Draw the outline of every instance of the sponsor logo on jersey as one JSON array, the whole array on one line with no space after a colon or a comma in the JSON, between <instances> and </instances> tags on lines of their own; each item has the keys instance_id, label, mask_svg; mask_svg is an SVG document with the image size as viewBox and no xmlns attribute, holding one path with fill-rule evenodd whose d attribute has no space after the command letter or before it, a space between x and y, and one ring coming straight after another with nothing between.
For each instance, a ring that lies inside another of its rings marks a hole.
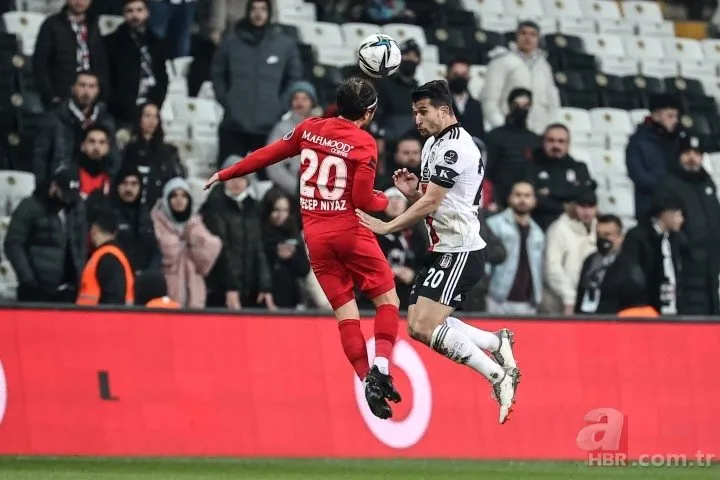
<instances>
[{"instance_id":1,"label":"sponsor logo on jersey","mask_svg":"<svg viewBox=\"0 0 720 480\"><path fill-rule=\"evenodd\" d=\"M452 255L449 253L445 253L442 257L439 263L439 266L444 269L444 268L448 268L452 263Z\"/></svg>"},{"instance_id":2,"label":"sponsor logo on jersey","mask_svg":"<svg viewBox=\"0 0 720 480\"><path fill-rule=\"evenodd\" d=\"M451 165L456 163L458 159L458 153L453 150L449 150L447 151L446 151L443 158L445 162Z\"/></svg>"},{"instance_id":3,"label":"sponsor logo on jersey","mask_svg":"<svg viewBox=\"0 0 720 480\"><path fill-rule=\"evenodd\" d=\"M291 139L295 131L295 127L293 127L293 129L284 136L283 135L283 140L288 141Z\"/></svg>"},{"instance_id":4,"label":"sponsor logo on jersey","mask_svg":"<svg viewBox=\"0 0 720 480\"><path fill-rule=\"evenodd\" d=\"M329 148L332 154L347 157L351 151L356 147L334 139L330 139L320 135L314 134L305 129L302 136L302 139L323 147Z\"/></svg>"}]
</instances>

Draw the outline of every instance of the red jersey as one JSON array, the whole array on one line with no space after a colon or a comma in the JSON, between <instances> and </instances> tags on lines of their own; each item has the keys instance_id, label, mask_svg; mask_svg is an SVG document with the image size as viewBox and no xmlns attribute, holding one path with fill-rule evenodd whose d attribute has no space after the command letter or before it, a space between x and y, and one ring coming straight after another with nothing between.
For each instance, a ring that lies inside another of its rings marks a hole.
<instances>
[{"instance_id":1,"label":"red jersey","mask_svg":"<svg viewBox=\"0 0 720 480\"><path fill-rule=\"evenodd\" d=\"M389 202L383 193L373 190L378 155L375 141L371 135L348 120L336 117L332 118L311 118L303 121L281 139L252 153L236 164L218 173L221 181L251 173L287 158L300 155L300 203L305 237L319 233L351 229L359 225L355 212L356 208L369 211L383 211Z\"/></svg>"}]
</instances>

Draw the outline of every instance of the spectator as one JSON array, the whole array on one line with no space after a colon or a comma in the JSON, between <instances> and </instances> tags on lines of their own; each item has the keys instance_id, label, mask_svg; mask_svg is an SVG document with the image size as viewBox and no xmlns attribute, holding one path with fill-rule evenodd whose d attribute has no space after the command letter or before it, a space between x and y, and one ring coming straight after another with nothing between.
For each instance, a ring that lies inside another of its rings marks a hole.
<instances>
[{"instance_id":1,"label":"spectator","mask_svg":"<svg viewBox=\"0 0 720 480\"><path fill-rule=\"evenodd\" d=\"M158 107L153 104L142 104L137 111L136 122L133 129L130 143L125 147L123 166L136 169L141 173L143 186L141 202L151 208L162 195L163 188L170 179L177 177L185 178L186 172L180 161L177 147L164 142L164 134Z\"/></svg>"},{"instance_id":2,"label":"spectator","mask_svg":"<svg viewBox=\"0 0 720 480\"><path fill-rule=\"evenodd\" d=\"M388 78L378 80L376 84L378 93L378 107L375 121L377 122L379 127L385 130L385 135L388 140L394 141L400 138L410 131L415 131L410 98L412 91L419 85L415 77L417 69L421 62L421 51L419 46L414 40L410 39L401 44L402 60L397 72Z\"/></svg>"},{"instance_id":3,"label":"spectator","mask_svg":"<svg viewBox=\"0 0 720 480\"><path fill-rule=\"evenodd\" d=\"M588 188L594 190L596 186L595 182L591 179L586 165L572 158L568 153L570 142L570 135L567 127L561 124L551 124L545 131L542 148L534 150L534 160L529 170L529 178L535 187L538 198L538 203L533 215L534 220L545 230L565 211L565 204L572 201L582 191Z\"/></svg>"},{"instance_id":4,"label":"spectator","mask_svg":"<svg viewBox=\"0 0 720 480\"><path fill-rule=\"evenodd\" d=\"M162 262L168 290L168 296L186 308L203 308L206 304L206 287L205 278L211 271L220 255L222 244L221 239L210 233L204 224L200 215L194 213L189 188L184 179L178 177L168 181L164 188L162 197L151 211L155 234L163 258Z\"/></svg>"},{"instance_id":5,"label":"spectator","mask_svg":"<svg viewBox=\"0 0 720 480\"><path fill-rule=\"evenodd\" d=\"M554 81L552 69L546 58L548 54L539 48L540 28L536 23L529 21L519 23L515 43L511 42L509 48L499 47L490 52L490 61L480 97L485 117L494 128L502 126L508 113L506 101L510 92L518 87L532 91L533 101L528 120L528 129L540 135L551 120L555 118L560 105L559 93Z\"/></svg>"},{"instance_id":6,"label":"spectator","mask_svg":"<svg viewBox=\"0 0 720 480\"><path fill-rule=\"evenodd\" d=\"M300 81L290 86L288 93L290 109L275 126L269 136L268 144L278 140L290 132L301 122L312 115L312 110L317 104L317 95L315 87L311 83ZM282 161L267 168L268 178L277 186L283 189L285 193L295 198L299 197L299 185L298 176L300 165L300 157L296 156Z\"/></svg>"},{"instance_id":7,"label":"spectator","mask_svg":"<svg viewBox=\"0 0 720 480\"><path fill-rule=\"evenodd\" d=\"M676 315L682 302L680 295L682 290L678 284L681 271L680 251L684 242L681 231L684 220L682 210L684 205L681 199L665 192L661 192L653 199L653 205L650 211L651 219L640 223L626 233L622 248L622 256L643 269L645 291L642 296L656 311L663 315Z\"/></svg>"},{"instance_id":8,"label":"spectator","mask_svg":"<svg viewBox=\"0 0 720 480\"><path fill-rule=\"evenodd\" d=\"M263 201L263 218L262 239L265 245L265 254L269 267L272 272L272 291L273 299L278 307L294 309L302 305L303 299L301 283L310 271L310 265L308 257L298 226L298 222L294 215L289 197L279 189L269 191Z\"/></svg>"},{"instance_id":9,"label":"spectator","mask_svg":"<svg viewBox=\"0 0 720 480\"><path fill-rule=\"evenodd\" d=\"M650 106L651 114L642 124L638 125L636 132L630 137L626 149L626 160L628 175L634 184L635 192L635 212L637 220L647 220L652 203L652 199L655 189L660 185L672 166L676 165L679 152L677 129L679 110L679 103L674 97L664 95L653 98Z\"/></svg>"},{"instance_id":10,"label":"spectator","mask_svg":"<svg viewBox=\"0 0 720 480\"><path fill-rule=\"evenodd\" d=\"M90 229L90 235L95 249L83 270L81 278L81 284L76 304L89 306L100 305L134 305L134 273L125 254L115 241L118 230L118 218L112 210L101 211L94 219Z\"/></svg>"},{"instance_id":11,"label":"spectator","mask_svg":"<svg viewBox=\"0 0 720 480\"><path fill-rule=\"evenodd\" d=\"M167 94L168 78L166 67L166 56L162 42L147 26L149 12L146 0L126 0L123 11L125 22L114 32L105 38L108 55L113 61L109 63L109 75L110 93L109 108L119 125L131 124L136 120L135 115L137 106L148 102L161 107Z\"/></svg>"},{"instance_id":12,"label":"spectator","mask_svg":"<svg viewBox=\"0 0 720 480\"><path fill-rule=\"evenodd\" d=\"M94 72L86 71L81 71L77 73L70 100L64 102L44 117L41 131L36 140L34 149L33 168L37 181L41 182L48 178L48 174L62 165L69 165L79 152L81 143L85 137L86 131L91 127L98 126L104 128L109 133L110 147L108 171L112 173L116 171L119 166L119 153L114 140L115 132L115 122L108 112L104 103L98 101L99 85L97 76Z\"/></svg>"},{"instance_id":13,"label":"spectator","mask_svg":"<svg viewBox=\"0 0 720 480\"><path fill-rule=\"evenodd\" d=\"M151 14L149 24L155 35L164 40L168 50L168 58L172 59L180 57L186 57L190 55L190 44L191 28L195 20L197 5L197 0L155 0L147 2Z\"/></svg>"},{"instance_id":14,"label":"spectator","mask_svg":"<svg viewBox=\"0 0 720 480\"><path fill-rule=\"evenodd\" d=\"M294 82L300 80L302 75L302 66L297 46L293 40L279 31L269 28L271 13L271 3L267 0L252 0L247 3L246 17L226 33L212 61L211 76L216 98L226 111L219 132L219 147L218 164L231 155L242 155L265 145L269 133L282 114L285 107L281 99L283 90ZM258 61L248 61L249 58L258 58Z\"/></svg>"},{"instance_id":15,"label":"spectator","mask_svg":"<svg viewBox=\"0 0 720 480\"><path fill-rule=\"evenodd\" d=\"M260 202L262 198L256 185L252 184L254 176L246 176L227 181L222 185L211 190L206 202L201 209L201 213L205 219L209 230L220 238L224 247L222 253L222 263L228 271L216 270L212 276L212 287L209 302L211 306L226 306L232 309L259 307L264 306L272 310L276 309L272 293L272 275L269 267L262 235L260 215ZM227 168L240 160L238 156L230 156L221 168Z\"/></svg>"},{"instance_id":16,"label":"spectator","mask_svg":"<svg viewBox=\"0 0 720 480\"><path fill-rule=\"evenodd\" d=\"M485 216L486 211L478 209L478 218L480 222L480 234L487 244L484 250L485 254L486 265L493 267L506 261L507 255L507 251L501 239L495 235L488 225ZM490 286L490 275L483 274L480 281L468 293L464 309L474 312L483 312L487 311L487 299Z\"/></svg>"},{"instance_id":17,"label":"spectator","mask_svg":"<svg viewBox=\"0 0 720 480\"><path fill-rule=\"evenodd\" d=\"M67 0L66 5L59 13L49 16L43 23L38 34L33 59L33 69L36 84L46 109L51 109L70 97L72 84L77 82L76 72L92 70L97 73L100 88L99 92L106 96L108 85L108 60L96 18L85 15L92 0Z\"/></svg>"},{"instance_id":18,"label":"spectator","mask_svg":"<svg viewBox=\"0 0 720 480\"><path fill-rule=\"evenodd\" d=\"M682 266L680 283L682 301L678 313L688 315L720 315L719 283L720 269L720 203L717 196L717 186L702 165L703 145L700 137L682 134L680 138L679 166L675 166L671 172L659 186L659 192L666 192L684 201L684 221L682 230L688 241L687 248L682 250L681 260Z\"/></svg>"},{"instance_id":19,"label":"spectator","mask_svg":"<svg viewBox=\"0 0 720 480\"><path fill-rule=\"evenodd\" d=\"M405 0L367 0L365 14L369 23L384 25L390 23L414 23L415 15L413 11L407 8Z\"/></svg>"},{"instance_id":20,"label":"spectator","mask_svg":"<svg viewBox=\"0 0 720 480\"><path fill-rule=\"evenodd\" d=\"M396 287L400 301L400 309L407 309L409 295L416 276L418 266L428 247L427 234L421 222L413 226L401 231L377 237L378 242L390 265L394 274ZM389 201L388 205L385 210L383 219L388 221L397 217L406 211L408 206L408 201L397 188L393 187L384 192Z\"/></svg>"},{"instance_id":21,"label":"spectator","mask_svg":"<svg viewBox=\"0 0 720 480\"><path fill-rule=\"evenodd\" d=\"M79 170L80 188L81 198L86 199L98 189L104 196L110 193L110 178L108 171L110 144L109 134L105 129L99 126L92 126L84 132L85 136L80 146L80 152L75 163Z\"/></svg>"},{"instance_id":22,"label":"spectator","mask_svg":"<svg viewBox=\"0 0 720 480\"><path fill-rule=\"evenodd\" d=\"M509 207L499 214L489 217L487 221L489 227L502 242L507 252L507 256L503 263L495 265L487 265L486 270L489 270L490 280L488 300L488 313L494 314L523 315L534 315L542 299L543 258L545 247L545 236L543 231L532 218L531 214L536 202L533 186L527 182L518 182L513 186L508 201Z\"/></svg>"},{"instance_id":23,"label":"spectator","mask_svg":"<svg viewBox=\"0 0 720 480\"><path fill-rule=\"evenodd\" d=\"M448 84L453 97L453 109L458 119L471 136L485 139L484 119L482 107L479 101L472 97L468 91L468 86L470 79L470 63L467 59L458 57L452 60L448 66L447 77Z\"/></svg>"},{"instance_id":24,"label":"spectator","mask_svg":"<svg viewBox=\"0 0 720 480\"><path fill-rule=\"evenodd\" d=\"M541 145L541 138L527 128L527 118L532 105L532 94L528 89L516 88L511 91L507 98L510 110L506 118L505 124L490 131L485 140L487 151L487 178L493 185L493 197L500 207L504 207L513 185L524 178L529 167L529 162L532 158L532 152Z\"/></svg>"},{"instance_id":25,"label":"spectator","mask_svg":"<svg viewBox=\"0 0 720 480\"><path fill-rule=\"evenodd\" d=\"M603 215L597 218L596 227L596 243L597 251L589 255L583 263L578 286L575 307L575 313L584 314L615 314L624 308L620 299L622 293L627 289L637 292L643 290L643 284L644 280L639 266L629 259L619 255L623 242L623 229L622 222L616 215Z\"/></svg>"},{"instance_id":26,"label":"spectator","mask_svg":"<svg viewBox=\"0 0 720 480\"><path fill-rule=\"evenodd\" d=\"M23 200L13 212L4 243L5 254L17 275L19 284L17 297L19 302L37 302L70 303L75 302L80 275L87 256L87 228L84 207L80 200L79 181L75 171L67 168L60 168L52 174L49 181L39 183L33 195Z\"/></svg>"},{"instance_id":27,"label":"spectator","mask_svg":"<svg viewBox=\"0 0 720 480\"><path fill-rule=\"evenodd\" d=\"M180 309L181 305L170 298L167 291L167 283L164 275L162 271L152 270L137 275L135 281L135 305L140 306L145 306L149 308Z\"/></svg>"},{"instance_id":28,"label":"spectator","mask_svg":"<svg viewBox=\"0 0 720 480\"><path fill-rule=\"evenodd\" d=\"M545 282L541 307L541 313L571 315L574 311L575 303L577 296L577 289L584 260L592 253L596 251L596 227L597 199L595 193L591 190L587 189L580 192L575 200L570 204L567 212L562 214L548 229L546 233L545 274Z\"/></svg>"},{"instance_id":29,"label":"spectator","mask_svg":"<svg viewBox=\"0 0 720 480\"><path fill-rule=\"evenodd\" d=\"M389 169L393 172L398 169L406 168L413 173L419 178L421 173L421 157L422 145L420 141L413 137L406 137L399 140L396 147L394 158L394 165Z\"/></svg>"},{"instance_id":30,"label":"spectator","mask_svg":"<svg viewBox=\"0 0 720 480\"><path fill-rule=\"evenodd\" d=\"M211 9L209 21L209 36L215 45L219 45L223 34L227 29L231 29L236 23L242 19L246 12L248 0L213 0L211 3ZM272 15L271 20L276 19ZM273 7L272 12L276 11Z\"/></svg>"},{"instance_id":31,"label":"spectator","mask_svg":"<svg viewBox=\"0 0 720 480\"><path fill-rule=\"evenodd\" d=\"M118 230L116 241L120 247L126 254L134 272L138 273L161 267L161 257L149 209L142 201L142 178L140 173L132 167L122 167L115 177L114 185L109 197L109 207L114 211L118 218Z\"/></svg>"}]
</instances>

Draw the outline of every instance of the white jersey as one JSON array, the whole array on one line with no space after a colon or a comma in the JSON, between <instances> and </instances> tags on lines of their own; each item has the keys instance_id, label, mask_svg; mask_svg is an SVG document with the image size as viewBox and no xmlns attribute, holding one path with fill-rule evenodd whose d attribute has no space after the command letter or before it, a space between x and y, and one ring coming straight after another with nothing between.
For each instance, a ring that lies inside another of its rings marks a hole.
<instances>
[{"instance_id":1,"label":"white jersey","mask_svg":"<svg viewBox=\"0 0 720 480\"><path fill-rule=\"evenodd\" d=\"M480 226L478 218L478 198L485 173L480 151L469 133L458 124L454 124L436 136L428 138L423 147L421 157L422 172L420 182L421 193L425 193L429 182L449 189L439 208L424 220L430 240L430 250L434 252L468 252L482 249L487 245L480 235Z\"/></svg>"}]
</instances>

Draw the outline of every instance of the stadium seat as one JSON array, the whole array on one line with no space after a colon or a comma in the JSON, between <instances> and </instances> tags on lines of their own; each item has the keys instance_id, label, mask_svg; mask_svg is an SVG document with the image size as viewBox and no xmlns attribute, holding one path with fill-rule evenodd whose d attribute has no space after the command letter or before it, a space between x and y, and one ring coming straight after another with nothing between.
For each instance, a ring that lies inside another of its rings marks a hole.
<instances>
[{"instance_id":1,"label":"stadium seat","mask_svg":"<svg viewBox=\"0 0 720 480\"><path fill-rule=\"evenodd\" d=\"M633 125L637 125L645 121L646 117L650 115L650 111L647 109L634 109L629 112Z\"/></svg>"},{"instance_id":2,"label":"stadium seat","mask_svg":"<svg viewBox=\"0 0 720 480\"><path fill-rule=\"evenodd\" d=\"M679 60L680 73L683 77L701 80L706 78L713 79L717 76L716 71L715 64L708 61L686 60Z\"/></svg>"},{"instance_id":3,"label":"stadium seat","mask_svg":"<svg viewBox=\"0 0 720 480\"><path fill-rule=\"evenodd\" d=\"M3 14L2 16L6 31L16 35L20 38L22 53L29 56L33 54L36 40L41 26L47 15L40 13L11 11Z\"/></svg>"},{"instance_id":4,"label":"stadium seat","mask_svg":"<svg viewBox=\"0 0 720 480\"><path fill-rule=\"evenodd\" d=\"M276 9L277 13L277 23L293 25L300 25L306 23L314 23L317 17L315 5L307 2L302 2L294 6L290 6L280 9Z\"/></svg>"},{"instance_id":5,"label":"stadium seat","mask_svg":"<svg viewBox=\"0 0 720 480\"><path fill-rule=\"evenodd\" d=\"M582 37L584 35L588 33L596 33L596 24L595 19L579 17L562 17L558 19L558 32L569 35L574 35Z\"/></svg>"},{"instance_id":6,"label":"stadium seat","mask_svg":"<svg viewBox=\"0 0 720 480\"><path fill-rule=\"evenodd\" d=\"M624 218L634 218L635 212L634 192L632 188L627 188L627 186L617 185L609 191L597 191L598 201L598 211L603 212L612 213Z\"/></svg>"},{"instance_id":7,"label":"stadium seat","mask_svg":"<svg viewBox=\"0 0 720 480\"><path fill-rule=\"evenodd\" d=\"M342 67L354 63L356 60L356 56L353 47L341 45L322 44L315 45L317 56L317 63L331 66Z\"/></svg>"},{"instance_id":8,"label":"stadium seat","mask_svg":"<svg viewBox=\"0 0 720 480\"><path fill-rule=\"evenodd\" d=\"M456 10L449 8L445 8L434 14L433 17L438 19L440 23L450 28L477 27L477 21L472 11Z\"/></svg>"},{"instance_id":9,"label":"stadium seat","mask_svg":"<svg viewBox=\"0 0 720 480\"><path fill-rule=\"evenodd\" d=\"M303 43L311 44L317 47L334 46L344 46L345 42L339 25L327 22L316 22L312 23L305 23L297 25L300 36Z\"/></svg>"},{"instance_id":10,"label":"stadium seat","mask_svg":"<svg viewBox=\"0 0 720 480\"><path fill-rule=\"evenodd\" d=\"M715 64L720 63L720 39L702 39L701 44L705 59Z\"/></svg>"},{"instance_id":11,"label":"stadium seat","mask_svg":"<svg viewBox=\"0 0 720 480\"><path fill-rule=\"evenodd\" d=\"M335 103L337 88L343 80L342 72L337 66L325 65L317 65L313 68L311 81L316 88L320 105L327 105Z\"/></svg>"},{"instance_id":12,"label":"stadium seat","mask_svg":"<svg viewBox=\"0 0 720 480\"><path fill-rule=\"evenodd\" d=\"M556 0L542 0L542 6L546 17L556 18L561 20L567 18L579 18L583 16L583 12L580 6L580 3L585 0L564 0L560 1Z\"/></svg>"},{"instance_id":13,"label":"stadium seat","mask_svg":"<svg viewBox=\"0 0 720 480\"><path fill-rule=\"evenodd\" d=\"M7 170L0 170L0 216L10 216L15 207L25 198L31 195L35 188L35 176L31 173L19 171Z\"/></svg>"},{"instance_id":14,"label":"stadium seat","mask_svg":"<svg viewBox=\"0 0 720 480\"><path fill-rule=\"evenodd\" d=\"M615 132L613 133L606 133L606 148L612 150L622 150L624 151L628 143L630 134L625 133Z\"/></svg>"},{"instance_id":15,"label":"stadium seat","mask_svg":"<svg viewBox=\"0 0 720 480\"><path fill-rule=\"evenodd\" d=\"M409 39L415 40L419 46L423 47L428 44L425 33L421 27L409 24L388 24L383 27L383 32L392 36L399 42L401 43Z\"/></svg>"},{"instance_id":16,"label":"stadium seat","mask_svg":"<svg viewBox=\"0 0 720 480\"><path fill-rule=\"evenodd\" d=\"M593 158L592 160L595 168L610 178L627 178L627 169L625 159L625 154L624 150L603 150L601 151L593 151Z\"/></svg>"},{"instance_id":17,"label":"stadium seat","mask_svg":"<svg viewBox=\"0 0 720 480\"><path fill-rule=\"evenodd\" d=\"M0 294L4 300L14 300L17 294L18 280L12 267L8 261L4 261L0 263Z\"/></svg>"},{"instance_id":18,"label":"stadium seat","mask_svg":"<svg viewBox=\"0 0 720 480\"><path fill-rule=\"evenodd\" d=\"M613 35L584 34L582 36L586 51L589 53L600 56L617 57L625 57L625 51L622 39L623 38Z\"/></svg>"},{"instance_id":19,"label":"stadium seat","mask_svg":"<svg viewBox=\"0 0 720 480\"><path fill-rule=\"evenodd\" d=\"M589 132L579 132L571 129L572 135L571 141L573 148L590 151L599 149L601 150L606 148L607 144L606 137L604 134L600 134Z\"/></svg>"},{"instance_id":20,"label":"stadium seat","mask_svg":"<svg viewBox=\"0 0 720 480\"><path fill-rule=\"evenodd\" d=\"M469 59L475 64L486 65L489 61L489 52L499 46L505 45L505 39L500 33L487 31L473 28L464 28L462 32L465 47L469 49L473 54Z\"/></svg>"},{"instance_id":21,"label":"stadium seat","mask_svg":"<svg viewBox=\"0 0 720 480\"><path fill-rule=\"evenodd\" d=\"M597 73L595 77L597 88L599 95L601 107L616 108L624 110L629 110L639 106L638 99L631 95L626 91L622 76L601 73Z\"/></svg>"},{"instance_id":22,"label":"stadium seat","mask_svg":"<svg viewBox=\"0 0 720 480\"><path fill-rule=\"evenodd\" d=\"M200 89L199 89L197 97L200 98L210 100L215 100L215 95L213 86L211 81L204 81L201 85Z\"/></svg>"},{"instance_id":23,"label":"stadium seat","mask_svg":"<svg viewBox=\"0 0 720 480\"><path fill-rule=\"evenodd\" d=\"M627 57L599 57L600 69L603 73L610 75L616 75L622 77L630 75L635 75L639 73L639 67L636 59Z\"/></svg>"},{"instance_id":24,"label":"stadium seat","mask_svg":"<svg viewBox=\"0 0 720 480\"><path fill-rule=\"evenodd\" d=\"M426 45L423 50L422 55L422 61L424 62L426 61L434 63L440 63L440 54L439 49L437 45Z\"/></svg>"},{"instance_id":25,"label":"stadium seat","mask_svg":"<svg viewBox=\"0 0 720 480\"><path fill-rule=\"evenodd\" d=\"M480 25L484 30L491 31L502 32L513 31L517 29L518 19L513 16L505 14L484 14L480 19Z\"/></svg>"},{"instance_id":26,"label":"stadium seat","mask_svg":"<svg viewBox=\"0 0 720 480\"><path fill-rule=\"evenodd\" d=\"M470 67L470 79L468 87L468 91L473 98L479 98L480 94L484 85L487 67L482 65L474 65Z\"/></svg>"},{"instance_id":27,"label":"stadium seat","mask_svg":"<svg viewBox=\"0 0 720 480\"><path fill-rule=\"evenodd\" d=\"M628 111L614 108L595 108L590 111L590 115L594 130L599 132L631 134L634 129Z\"/></svg>"},{"instance_id":28,"label":"stadium seat","mask_svg":"<svg viewBox=\"0 0 720 480\"><path fill-rule=\"evenodd\" d=\"M428 81L444 79L446 76L446 72L447 70L446 65L440 64L431 64L423 62L419 65L417 76L417 80L421 83L428 82Z\"/></svg>"},{"instance_id":29,"label":"stadium seat","mask_svg":"<svg viewBox=\"0 0 720 480\"><path fill-rule=\"evenodd\" d=\"M170 79L171 80L178 78L186 79L188 75L190 67L194 60L194 57L189 56L187 57L179 57L172 60L167 60L166 65L167 72Z\"/></svg>"},{"instance_id":30,"label":"stadium seat","mask_svg":"<svg viewBox=\"0 0 720 480\"><path fill-rule=\"evenodd\" d=\"M463 0L462 3L464 9L472 12L480 16L488 14L501 14L505 13L504 2L503 0Z\"/></svg>"},{"instance_id":31,"label":"stadium seat","mask_svg":"<svg viewBox=\"0 0 720 480\"><path fill-rule=\"evenodd\" d=\"M580 3L583 10L583 17L592 18L597 20L604 19L609 19L613 20L622 18L618 4L615 1L599 0L592 1L584 0Z\"/></svg>"},{"instance_id":32,"label":"stadium seat","mask_svg":"<svg viewBox=\"0 0 720 480\"><path fill-rule=\"evenodd\" d=\"M636 25L638 37L646 38L675 38L675 31L673 22L669 21L664 21L659 23L639 23Z\"/></svg>"},{"instance_id":33,"label":"stadium seat","mask_svg":"<svg viewBox=\"0 0 720 480\"><path fill-rule=\"evenodd\" d=\"M531 17L526 19L536 23L540 28L540 35L555 33L558 31L557 20L556 18L544 15L540 17Z\"/></svg>"},{"instance_id":34,"label":"stadium seat","mask_svg":"<svg viewBox=\"0 0 720 480\"><path fill-rule=\"evenodd\" d=\"M562 107L555 118L549 123L561 123L567 126L572 133L574 138L576 133L589 133L593 132L591 119L587 110L570 107Z\"/></svg>"},{"instance_id":35,"label":"stadium seat","mask_svg":"<svg viewBox=\"0 0 720 480\"><path fill-rule=\"evenodd\" d=\"M346 44L351 45L359 45L362 40L368 36L382 31L381 27L377 25L368 23L362 23L350 22L344 24L341 26L344 38Z\"/></svg>"},{"instance_id":36,"label":"stadium seat","mask_svg":"<svg viewBox=\"0 0 720 480\"><path fill-rule=\"evenodd\" d=\"M179 99L173 101L172 105L176 121L187 124L201 124L217 126L218 122L217 114L215 108L215 102L207 99L191 98Z\"/></svg>"},{"instance_id":37,"label":"stadium seat","mask_svg":"<svg viewBox=\"0 0 720 480\"><path fill-rule=\"evenodd\" d=\"M622 37L629 37L634 35L634 25L626 20L622 19L601 19L597 21L597 32L601 35L616 35Z\"/></svg>"},{"instance_id":38,"label":"stadium seat","mask_svg":"<svg viewBox=\"0 0 720 480\"><path fill-rule=\"evenodd\" d=\"M189 125L178 122L170 121L163 120L163 128L166 142L175 144L187 140L189 137Z\"/></svg>"},{"instance_id":39,"label":"stadium seat","mask_svg":"<svg viewBox=\"0 0 720 480\"><path fill-rule=\"evenodd\" d=\"M554 74L556 84L559 90L561 102L563 106L575 107L585 109L593 108L599 106L599 100L594 78L593 74L589 72L565 71L559 71Z\"/></svg>"},{"instance_id":40,"label":"stadium seat","mask_svg":"<svg viewBox=\"0 0 720 480\"><path fill-rule=\"evenodd\" d=\"M698 40L687 38L676 37L662 40L664 48L667 58L673 58L678 59L704 61L703 48Z\"/></svg>"},{"instance_id":41,"label":"stadium seat","mask_svg":"<svg viewBox=\"0 0 720 480\"><path fill-rule=\"evenodd\" d=\"M124 18L122 16L110 15L100 15L98 19L98 24L101 35L104 36L110 35L112 33L124 22Z\"/></svg>"},{"instance_id":42,"label":"stadium seat","mask_svg":"<svg viewBox=\"0 0 720 480\"><path fill-rule=\"evenodd\" d=\"M641 102L641 108L649 108L650 98L655 95L665 93L665 85L664 81L658 78L641 75L627 76L623 79L627 91L639 98Z\"/></svg>"},{"instance_id":43,"label":"stadium seat","mask_svg":"<svg viewBox=\"0 0 720 480\"><path fill-rule=\"evenodd\" d=\"M655 59L660 59L665 58L665 53L661 42L655 39L648 40L641 37L633 36L635 37L627 37L624 39L625 49L628 57L640 59L646 59L650 58Z\"/></svg>"},{"instance_id":44,"label":"stadium seat","mask_svg":"<svg viewBox=\"0 0 720 480\"><path fill-rule=\"evenodd\" d=\"M10 216L0 216L0 259L5 258L4 247L4 240L6 236L9 226L11 218Z\"/></svg>"},{"instance_id":45,"label":"stadium seat","mask_svg":"<svg viewBox=\"0 0 720 480\"><path fill-rule=\"evenodd\" d=\"M660 58L647 58L640 61L640 71L644 76L661 78L678 76L679 70L677 61Z\"/></svg>"},{"instance_id":46,"label":"stadium seat","mask_svg":"<svg viewBox=\"0 0 720 480\"><path fill-rule=\"evenodd\" d=\"M639 23L659 23L664 21L663 14L659 3L655 1L641 0L625 0L622 4L624 17L629 20Z\"/></svg>"},{"instance_id":47,"label":"stadium seat","mask_svg":"<svg viewBox=\"0 0 720 480\"><path fill-rule=\"evenodd\" d=\"M537 17L542 17L544 13L541 2L535 1L512 0L505 0L505 12L522 19Z\"/></svg>"}]
</instances>

